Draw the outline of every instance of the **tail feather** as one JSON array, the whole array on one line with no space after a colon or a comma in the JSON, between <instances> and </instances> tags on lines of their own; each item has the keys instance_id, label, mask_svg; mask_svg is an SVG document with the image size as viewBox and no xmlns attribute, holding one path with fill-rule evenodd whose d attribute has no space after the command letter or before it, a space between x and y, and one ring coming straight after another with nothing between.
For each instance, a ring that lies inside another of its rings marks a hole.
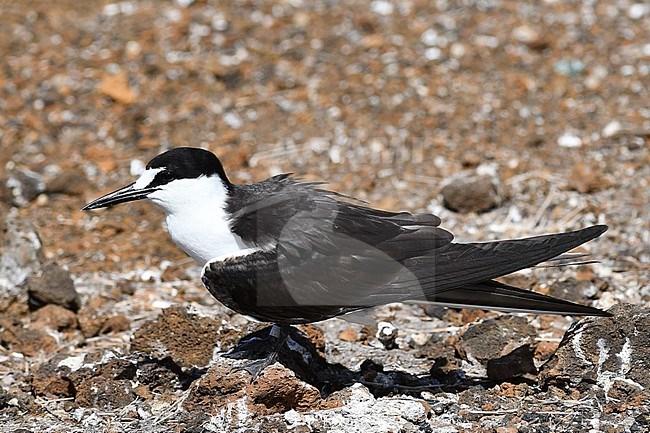
<instances>
[{"instance_id":1,"label":"tail feather","mask_svg":"<svg viewBox=\"0 0 650 433\"><path fill-rule=\"evenodd\" d=\"M599 236L607 230L607 226L598 225L575 231L521 239L505 240L482 243L449 244L445 251L439 251L429 256L419 257L405 264L418 280L419 288L426 294L438 294L443 291L465 287L471 284L484 282L522 269L531 267L559 256L584 243Z\"/></svg>"},{"instance_id":2,"label":"tail feather","mask_svg":"<svg viewBox=\"0 0 650 433\"><path fill-rule=\"evenodd\" d=\"M610 313L591 307L582 305L504 284L496 281L485 281L487 282L472 284L461 288L450 290L428 296L423 302L453 307L487 309L514 312L553 314L577 316L611 316Z\"/></svg>"},{"instance_id":3,"label":"tail feather","mask_svg":"<svg viewBox=\"0 0 650 433\"><path fill-rule=\"evenodd\" d=\"M482 243L451 243L442 250L437 250L432 254L407 259L403 262L409 275L392 282L384 291L374 294L368 305L377 305L388 302L430 302L448 306L552 314L609 316L606 312L497 282L492 279L548 261L558 263L579 259L584 256L564 253L599 236L607 230L607 226L599 225L576 231L521 239L505 240Z\"/></svg>"}]
</instances>

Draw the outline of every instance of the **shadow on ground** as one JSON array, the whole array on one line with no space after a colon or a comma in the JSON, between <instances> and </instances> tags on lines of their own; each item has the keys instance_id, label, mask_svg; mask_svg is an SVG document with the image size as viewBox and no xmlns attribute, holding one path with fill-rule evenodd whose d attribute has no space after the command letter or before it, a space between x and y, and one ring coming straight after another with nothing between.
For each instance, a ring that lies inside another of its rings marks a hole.
<instances>
[{"instance_id":1,"label":"shadow on ground","mask_svg":"<svg viewBox=\"0 0 650 433\"><path fill-rule=\"evenodd\" d=\"M428 390L433 393L437 390L447 392L462 391L472 386L479 385L491 386L497 382L481 378L470 378L461 370L452 370L446 373L432 368L430 374L416 375L396 370L385 370L382 365L368 359L361 363L359 371L354 371L338 363L329 363L324 356L324 347L316 344L298 329L292 327L286 344L281 349L277 360L281 365L295 373L297 378L317 388L324 397L357 383L361 383L369 389L376 398L393 394L410 395L418 397L422 391ZM222 356L226 358L246 361L261 359L267 355L269 346L268 337L271 327L266 327L244 337L228 352Z\"/></svg>"}]
</instances>

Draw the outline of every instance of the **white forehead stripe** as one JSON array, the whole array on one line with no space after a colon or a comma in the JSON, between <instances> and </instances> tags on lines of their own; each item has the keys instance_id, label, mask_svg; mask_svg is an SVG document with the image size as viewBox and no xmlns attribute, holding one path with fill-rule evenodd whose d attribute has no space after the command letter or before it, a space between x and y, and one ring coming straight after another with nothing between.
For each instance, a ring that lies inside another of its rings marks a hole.
<instances>
[{"instance_id":1,"label":"white forehead stripe","mask_svg":"<svg viewBox=\"0 0 650 433\"><path fill-rule=\"evenodd\" d=\"M153 180L156 174L164 170L164 168L156 168L152 169L146 169L141 176L134 184L134 189L142 189L147 187Z\"/></svg>"}]
</instances>

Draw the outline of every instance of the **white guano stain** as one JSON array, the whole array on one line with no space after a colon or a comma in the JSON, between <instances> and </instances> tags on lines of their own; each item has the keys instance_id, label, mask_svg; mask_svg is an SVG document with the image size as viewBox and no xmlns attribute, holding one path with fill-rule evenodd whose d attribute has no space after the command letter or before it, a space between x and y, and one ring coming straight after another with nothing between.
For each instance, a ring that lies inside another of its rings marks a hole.
<instances>
[{"instance_id":1,"label":"white guano stain","mask_svg":"<svg viewBox=\"0 0 650 433\"><path fill-rule=\"evenodd\" d=\"M578 330L574 335L571 340L571 344L575 354L577 358L587 365L593 365L593 363L587 359L585 354L581 346L582 334L582 330Z\"/></svg>"},{"instance_id":2,"label":"white guano stain","mask_svg":"<svg viewBox=\"0 0 650 433\"><path fill-rule=\"evenodd\" d=\"M626 337L625 342L619 353L616 354L620 361L620 366L617 371L607 371L603 369L604 363L610 358L610 350L606 344L606 340L602 338L597 341L597 345L599 349L597 373L597 382L603 389L606 402L613 400L618 401L608 396L609 392L614 384L619 381L643 390L645 388L635 381L626 377L626 375L630 370L633 351L629 337Z\"/></svg>"}]
</instances>

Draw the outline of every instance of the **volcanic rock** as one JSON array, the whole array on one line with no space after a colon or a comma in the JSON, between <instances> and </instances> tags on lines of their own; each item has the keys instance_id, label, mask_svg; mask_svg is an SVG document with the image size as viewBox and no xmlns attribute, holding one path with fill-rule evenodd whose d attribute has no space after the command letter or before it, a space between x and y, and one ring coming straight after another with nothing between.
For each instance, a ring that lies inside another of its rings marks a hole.
<instances>
[{"instance_id":1,"label":"volcanic rock","mask_svg":"<svg viewBox=\"0 0 650 433\"><path fill-rule=\"evenodd\" d=\"M543 366L539 376L540 383L545 386L588 388L595 385L601 389L606 401L617 399L629 401L650 387L650 319L650 309L630 304L619 304L609 310L613 317L589 317L580 321L568 331L553 357Z\"/></svg>"},{"instance_id":2,"label":"volcanic rock","mask_svg":"<svg viewBox=\"0 0 650 433\"><path fill-rule=\"evenodd\" d=\"M470 176L464 175L456 178L442 188L441 192L445 206L449 209L460 213L479 212L484 212L498 206L503 200L499 182L496 177L489 175L474 175Z\"/></svg>"},{"instance_id":3,"label":"volcanic rock","mask_svg":"<svg viewBox=\"0 0 650 433\"><path fill-rule=\"evenodd\" d=\"M17 209L8 214L4 222L2 237L3 239L1 247L2 254L0 258L0 311L4 310L19 297L25 294L24 285L25 280L32 274L39 271L44 258L41 240L32 222L19 217Z\"/></svg>"},{"instance_id":4,"label":"volcanic rock","mask_svg":"<svg viewBox=\"0 0 650 433\"><path fill-rule=\"evenodd\" d=\"M80 300L69 272L65 270L55 263L49 263L44 265L40 274L30 276L26 284L28 290L30 307L37 308L49 304L59 305L74 311L78 311L80 304Z\"/></svg>"},{"instance_id":5,"label":"volcanic rock","mask_svg":"<svg viewBox=\"0 0 650 433\"><path fill-rule=\"evenodd\" d=\"M157 359L162 359L169 356L178 364L184 367L202 367L208 364L212 358L222 326L220 322L210 317L202 317L196 314L189 313L184 307L176 306L163 310L159 317L142 325L135 333L131 346L131 350L145 353Z\"/></svg>"},{"instance_id":6,"label":"volcanic rock","mask_svg":"<svg viewBox=\"0 0 650 433\"><path fill-rule=\"evenodd\" d=\"M464 359L474 359L486 366L488 361L500 358L518 348L532 342L532 338L536 335L535 329L522 317L504 315L497 318L470 325L460 336L456 346L458 351Z\"/></svg>"}]
</instances>

